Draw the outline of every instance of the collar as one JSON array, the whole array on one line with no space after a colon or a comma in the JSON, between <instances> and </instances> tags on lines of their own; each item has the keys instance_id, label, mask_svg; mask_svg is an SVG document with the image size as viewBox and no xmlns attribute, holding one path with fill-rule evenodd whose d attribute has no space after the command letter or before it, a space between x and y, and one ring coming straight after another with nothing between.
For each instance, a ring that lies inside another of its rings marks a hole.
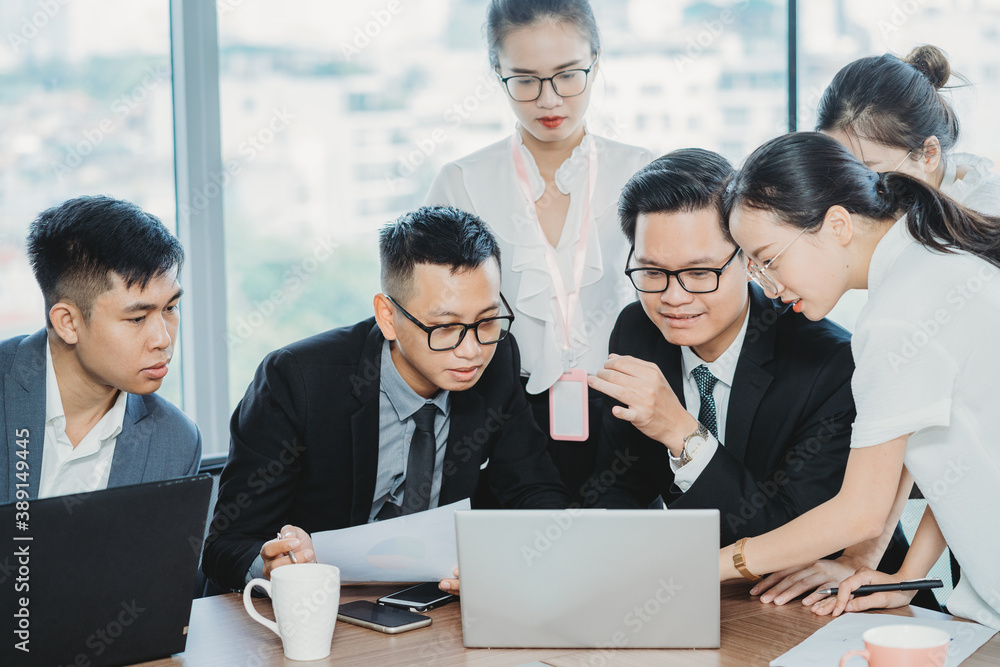
<instances>
[{"instance_id":1,"label":"collar","mask_svg":"<svg viewBox=\"0 0 1000 667\"><path fill-rule=\"evenodd\" d=\"M585 188L589 166L588 162L591 151L595 149L595 139L584 122L584 135L580 142L572 151L570 155L555 171L554 180L556 186L562 194L569 195L575 188ZM529 185L536 201L543 196L545 189L545 183L532 153L524 144L518 125L515 130L521 152L528 173Z\"/></svg>"},{"instance_id":2,"label":"collar","mask_svg":"<svg viewBox=\"0 0 1000 667\"><path fill-rule=\"evenodd\" d=\"M51 422L59 432L64 432L66 427L66 420L65 413L51 355L51 349L46 339L45 346L46 368L46 405L45 422L47 426ZM116 399L110 410L102 417L95 427L97 442L102 443L120 434L123 428L128 394L120 390Z\"/></svg>"},{"instance_id":3,"label":"collar","mask_svg":"<svg viewBox=\"0 0 1000 667\"><path fill-rule=\"evenodd\" d=\"M903 251L907 247L914 242L907 229L906 217L905 215L892 225L876 246L870 262L868 276L868 289L870 294L875 291L897 258Z\"/></svg>"},{"instance_id":4,"label":"collar","mask_svg":"<svg viewBox=\"0 0 1000 667\"><path fill-rule=\"evenodd\" d=\"M938 189L947 194L946 189L954 185L957 179L957 162L953 159L946 159L945 164L945 170L942 179L942 181Z\"/></svg>"},{"instance_id":5,"label":"collar","mask_svg":"<svg viewBox=\"0 0 1000 667\"><path fill-rule=\"evenodd\" d=\"M681 346L682 371L686 379L690 379L694 368L700 365L705 365L716 378L732 388L736 367L739 360L748 327L750 310L749 305L743 317L743 322L739 332L728 348L713 362L705 362L689 347ZM748 301L752 298L748 295Z\"/></svg>"},{"instance_id":6,"label":"collar","mask_svg":"<svg viewBox=\"0 0 1000 667\"><path fill-rule=\"evenodd\" d=\"M446 390L441 390L431 399L425 399L415 392L405 381L401 376L392 359L389 340L384 340L382 348L381 359L380 388L386 395L400 422L407 420L428 402L437 406L441 413L448 415L450 408L450 392Z\"/></svg>"}]
</instances>

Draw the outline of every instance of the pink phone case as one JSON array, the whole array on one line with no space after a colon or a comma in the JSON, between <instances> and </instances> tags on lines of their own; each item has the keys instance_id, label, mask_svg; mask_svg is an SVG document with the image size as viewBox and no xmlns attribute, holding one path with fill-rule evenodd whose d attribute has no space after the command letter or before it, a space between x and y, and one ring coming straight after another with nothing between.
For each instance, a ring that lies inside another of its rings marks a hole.
<instances>
[{"instance_id":1,"label":"pink phone case","mask_svg":"<svg viewBox=\"0 0 1000 667\"><path fill-rule=\"evenodd\" d=\"M556 432L555 406L556 396L556 385L549 389L550 426L550 437L555 440L574 441L586 441L589 437L589 411L587 374L584 369L572 369L562 375L556 384L567 382L580 383L580 398L581 402L580 411L582 418L582 434L568 434Z\"/></svg>"}]
</instances>

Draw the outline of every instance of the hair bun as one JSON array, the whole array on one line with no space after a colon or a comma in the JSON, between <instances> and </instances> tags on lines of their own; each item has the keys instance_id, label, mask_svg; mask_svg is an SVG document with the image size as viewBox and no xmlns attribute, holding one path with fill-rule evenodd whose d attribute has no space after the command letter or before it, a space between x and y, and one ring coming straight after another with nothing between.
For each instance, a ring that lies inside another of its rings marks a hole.
<instances>
[{"instance_id":1,"label":"hair bun","mask_svg":"<svg viewBox=\"0 0 1000 667\"><path fill-rule=\"evenodd\" d=\"M904 60L926 76L934 88L938 90L945 86L951 75L951 68L946 54L938 47L931 45L922 45L914 48Z\"/></svg>"}]
</instances>

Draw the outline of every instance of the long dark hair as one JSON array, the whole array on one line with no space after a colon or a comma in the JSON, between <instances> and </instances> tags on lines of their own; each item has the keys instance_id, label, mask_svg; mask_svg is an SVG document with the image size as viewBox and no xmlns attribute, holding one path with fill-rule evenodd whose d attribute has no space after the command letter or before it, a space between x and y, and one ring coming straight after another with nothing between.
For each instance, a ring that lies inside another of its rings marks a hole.
<instances>
[{"instance_id":1,"label":"long dark hair","mask_svg":"<svg viewBox=\"0 0 1000 667\"><path fill-rule=\"evenodd\" d=\"M514 30L548 20L574 25L585 39L590 41L592 52L595 56L600 51L600 38L595 18L588 0L491 0L488 12L486 31L490 62L493 69L498 67L499 53L507 36Z\"/></svg>"},{"instance_id":2,"label":"long dark hair","mask_svg":"<svg viewBox=\"0 0 1000 667\"><path fill-rule=\"evenodd\" d=\"M832 138L819 133L802 132L789 134L770 140L752 153L727 187L724 203L725 212L724 225L728 231L730 213L736 206L744 206L774 213L784 223L796 228L819 230L829 208L835 205L843 206L849 213L880 221L894 220L905 214L908 231L922 245L939 252L966 251L1000 267L1000 218L987 216L966 208L919 180L898 172L878 173L872 171Z\"/></svg>"},{"instance_id":3,"label":"long dark hair","mask_svg":"<svg viewBox=\"0 0 1000 667\"><path fill-rule=\"evenodd\" d=\"M890 54L862 58L847 65L838 72L824 92L817 109L817 131L843 131L882 145L906 149L919 156L926 139L932 135L938 138L942 153L948 153L958 141L960 129L958 118L951 106L938 91L953 77L945 52L930 44L914 48L904 60Z\"/></svg>"}]
</instances>

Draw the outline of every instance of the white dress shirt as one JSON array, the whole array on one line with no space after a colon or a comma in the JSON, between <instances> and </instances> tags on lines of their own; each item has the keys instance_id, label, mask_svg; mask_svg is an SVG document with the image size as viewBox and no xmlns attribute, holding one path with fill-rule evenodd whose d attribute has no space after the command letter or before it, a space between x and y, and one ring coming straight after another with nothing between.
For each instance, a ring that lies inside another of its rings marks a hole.
<instances>
[{"instance_id":1,"label":"white dress shirt","mask_svg":"<svg viewBox=\"0 0 1000 667\"><path fill-rule=\"evenodd\" d=\"M66 434L66 418L48 344L46 344L46 408L42 463L39 484L39 498L101 490L107 488L117 438L122 430L127 399L127 393L121 391L112 407L74 448Z\"/></svg>"},{"instance_id":2,"label":"white dress shirt","mask_svg":"<svg viewBox=\"0 0 1000 667\"><path fill-rule=\"evenodd\" d=\"M736 337L727 349L713 362L704 362L690 347L681 346L681 355L685 405L688 412L697 419L701 408L701 400L699 391L692 371L700 365L704 365L718 379L712 391L716 406L716 418L718 434L724 439L729 404L735 371L740 357L749 322L749 307L744 315L743 323ZM670 465L675 475L674 482L681 491L686 492L704 471L721 444L718 439L710 435L707 442L693 452L688 453L693 457L686 465L680 465L680 459L669 455Z\"/></svg>"},{"instance_id":3,"label":"white dress shirt","mask_svg":"<svg viewBox=\"0 0 1000 667\"><path fill-rule=\"evenodd\" d=\"M858 412L852 431L852 448L877 446L909 433L904 462L933 511L945 539L962 566L961 580L947 602L949 612L1000 630L1000 570L997 566L1000 539L995 520L1000 514L1000 412L997 403L997 379L1000 375L997 333L1000 329L1000 269L967 253L938 253L923 247L909 235L904 216L876 245L869 271L869 300L859 317L852 344L856 367L851 384Z\"/></svg>"},{"instance_id":4,"label":"white dress shirt","mask_svg":"<svg viewBox=\"0 0 1000 667\"><path fill-rule=\"evenodd\" d=\"M566 333L545 255L546 240L534 216L525 215L526 202L518 184L509 137L444 166L431 187L425 203L429 205L450 205L479 215L495 233L501 249L502 288L516 316L512 331L517 338L521 356L522 374L528 376L527 391L535 395L549 389L562 375ZM570 326L572 364L592 374L600 370L607 359L609 338L620 310L635 299L635 290L623 273L630 246L619 225L617 206L622 187L634 173L653 159L649 151L588 133L554 175L559 191L571 197L565 225L555 250L563 281L569 290L574 283L573 260L581 230L581 215L587 190L589 154L597 151L597 181L591 207L591 230L586 249L580 298ZM530 151L521 143L520 148L528 175L529 184L536 201L544 195L545 183Z\"/></svg>"}]
</instances>

